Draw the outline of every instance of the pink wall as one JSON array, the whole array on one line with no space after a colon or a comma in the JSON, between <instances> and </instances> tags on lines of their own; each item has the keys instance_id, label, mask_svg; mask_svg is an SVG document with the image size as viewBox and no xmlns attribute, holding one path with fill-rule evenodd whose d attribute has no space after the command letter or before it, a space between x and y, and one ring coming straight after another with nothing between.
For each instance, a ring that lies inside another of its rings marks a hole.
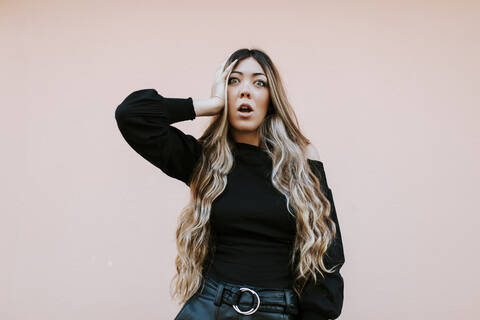
<instances>
[{"instance_id":1,"label":"pink wall","mask_svg":"<svg viewBox=\"0 0 480 320\"><path fill-rule=\"evenodd\" d=\"M0 6L2 114L1 139L2 145L0 247L0 318L5 320L50 319L172 319L180 307L168 297L168 284L174 273L176 219L188 196L188 187L170 178L138 156L121 137L114 119L114 109L130 92L143 88L156 88L163 96L207 98L218 65L228 53L242 47L264 48L278 66L305 133L319 149L334 195L345 245L345 301L341 319L479 319L479 211L478 207L480 147L479 48L480 4L474 1L400 1L389 3L382 1L301 1L296 3L276 0L228 2L144 1L1 1ZM190 123L182 122L177 127L198 137L209 120L201 117Z\"/></svg>"}]
</instances>

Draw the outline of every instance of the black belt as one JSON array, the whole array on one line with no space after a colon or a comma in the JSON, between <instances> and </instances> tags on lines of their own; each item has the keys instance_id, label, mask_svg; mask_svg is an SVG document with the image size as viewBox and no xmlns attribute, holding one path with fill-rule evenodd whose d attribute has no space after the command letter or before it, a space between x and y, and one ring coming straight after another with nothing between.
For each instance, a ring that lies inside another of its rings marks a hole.
<instances>
[{"instance_id":1,"label":"black belt","mask_svg":"<svg viewBox=\"0 0 480 320\"><path fill-rule=\"evenodd\" d=\"M284 313L298 315L298 299L296 293L289 289L276 289L262 288L244 285L237 285L226 283L222 281L217 281L209 277L205 277L204 286L200 292L201 294L213 297L215 305L220 306L222 302L232 306L239 314L249 315L259 311L278 313Z\"/></svg>"}]
</instances>

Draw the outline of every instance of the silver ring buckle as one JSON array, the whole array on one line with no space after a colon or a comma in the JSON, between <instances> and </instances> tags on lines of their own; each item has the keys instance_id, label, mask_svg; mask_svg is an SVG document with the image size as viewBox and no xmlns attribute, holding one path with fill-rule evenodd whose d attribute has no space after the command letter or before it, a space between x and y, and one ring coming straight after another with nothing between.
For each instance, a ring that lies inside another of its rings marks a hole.
<instances>
[{"instance_id":1,"label":"silver ring buckle","mask_svg":"<svg viewBox=\"0 0 480 320\"><path fill-rule=\"evenodd\" d=\"M251 309L247 311L243 311L239 309L239 307L235 304L234 303L233 308L239 313L245 315L250 315L256 312L258 309L260 305L260 299L257 293L253 290L249 288L242 287L242 288L238 289L243 292L244 291L248 291L257 297L258 302L256 307Z\"/></svg>"}]
</instances>

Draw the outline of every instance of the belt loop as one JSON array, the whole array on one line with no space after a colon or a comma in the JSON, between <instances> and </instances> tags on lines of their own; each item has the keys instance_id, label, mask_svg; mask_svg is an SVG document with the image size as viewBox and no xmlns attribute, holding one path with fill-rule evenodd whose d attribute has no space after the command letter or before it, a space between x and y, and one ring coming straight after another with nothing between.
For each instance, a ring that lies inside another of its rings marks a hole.
<instances>
[{"instance_id":1,"label":"belt loop","mask_svg":"<svg viewBox=\"0 0 480 320\"><path fill-rule=\"evenodd\" d=\"M288 291L286 290L288 289L284 289L285 298L286 306L286 313L289 314L291 313L291 302L292 304L291 298Z\"/></svg>"},{"instance_id":2,"label":"belt loop","mask_svg":"<svg viewBox=\"0 0 480 320\"><path fill-rule=\"evenodd\" d=\"M215 300L214 303L217 306L221 305L224 289L224 285L221 283L218 284Z\"/></svg>"}]
</instances>

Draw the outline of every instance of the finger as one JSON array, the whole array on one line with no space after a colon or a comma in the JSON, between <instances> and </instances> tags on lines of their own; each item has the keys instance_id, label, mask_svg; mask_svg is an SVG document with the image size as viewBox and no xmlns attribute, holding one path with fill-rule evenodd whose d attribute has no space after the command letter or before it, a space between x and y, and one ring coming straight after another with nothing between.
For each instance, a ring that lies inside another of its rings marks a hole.
<instances>
[{"instance_id":1,"label":"finger","mask_svg":"<svg viewBox=\"0 0 480 320\"><path fill-rule=\"evenodd\" d=\"M216 71L216 74L215 75L217 79L221 74L223 70L225 64L228 59L228 56L226 59L222 61L222 62L219 66Z\"/></svg>"},{"instance_id":2,"label":"finger","mask_svg":"<svg viewBox=\"0 0 480 320\"><path fill-rule=\"evenodd\" d=\"M232 70L234 65L235 65L238 60L239 59L235 59L224 71L222 74L222 77L225 78L227 74L229 74L231 70Z\"/></svg>"},{"instance_id":3,"label":"finger","mask_svg":"<svg viewBox=\"0 0 480 320\"><path fill-rule=\"evenodd\" d=\"M227 56L222 62L222 63L220 67L220 71L223 71L224 68L226 63L228 60L230 56Z\"/></svg>"},{"instance_id":4,"label":"finger","mask_svg":"<svg viewBox=\"0 0 480 320\"><path fill-rule=\"evenodd\" d=\"M227 56L222 62L218 69L217 68L216 77L217 79L222 77L223 75L224 68L226 63L228 60L230 56Z\"/></svg>"},{"instance_id":5,"label":"finger","mask_svg":"<svg viewBox=\"0 0 480 320\"><path fill-rule=\"evenodd\" d=\"M235 65L234 63L232 64L228 67L227 68L224 72L223 74L222 72L222 79L225 80L226 80L226 79L230 74L233 68L234 64Z\"/></svg>"}]
</instances>

